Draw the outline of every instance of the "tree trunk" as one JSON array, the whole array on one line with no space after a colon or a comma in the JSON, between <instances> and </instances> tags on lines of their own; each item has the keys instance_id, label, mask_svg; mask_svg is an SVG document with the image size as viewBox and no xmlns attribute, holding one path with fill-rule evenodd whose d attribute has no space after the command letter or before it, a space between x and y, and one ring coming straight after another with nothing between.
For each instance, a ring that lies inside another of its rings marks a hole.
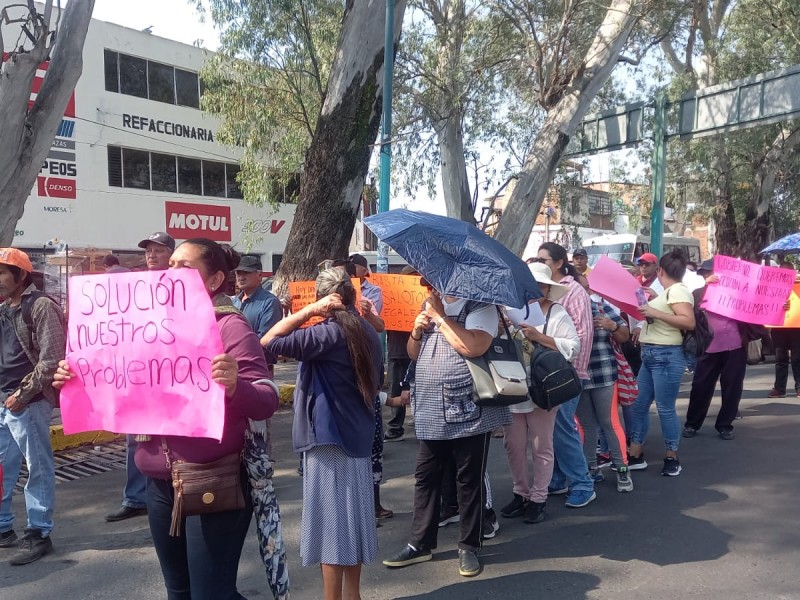
<instances>
[{"instance_id":1,"label":"tree trunk","mask_svg":"<svg viewBox=\"0 0 800 600\"><path fill-rule=\"evenodd\" d=\"M714 191L716 202L713 213L713 217L716 225L715 230L715 239L716 253L731 256L736 256L738 249L738 234L733 200L730 162L724 144L723 138L717 138L717 150L711 162L711 170L718 173L717 180Z\"/></svg>"},{"instance_id":2,"label":"tree trunk","mask_svg":"<svg viewBox=\"0 0 800 600\"><path fill-rule=\"evenodd\" d=\"M769 244L772 225L771 220L771 204L774 197L777 172L780 168L783 158L800 143L800 129L796 129L787 136L788 131L782 130L773 142L756 172L751 190L750 201L745 213L745 219L738 237L742 241L739 245L739 254L746 259L757 259L760 251Z\"/></svg>"},{"instance_id":3,"label":"tree trunk","mask_svg":"<svg viewBox=\"0 0 800 600\"><path fill-rule=\"evenodd\" d=\"M348 0L325 98L312 142L307 152L301 180L300 198L275 285L278 292L283 292L288 281L314 279L317 274L317 265L324 259L346 257L356 218L372 151L380 123L383 86L383 68L385 3L374 0ZM401 30L406 0L396 0L394 44L396 50Z\"/></svg>"},{"instance_id":4,"label":"tree trunk","mask_svg":"<svg viewBox=\"0 0 800 600\"><path fill-rule=\"evenodd\" d=\"M436 130L437 140L440 152L441 169L441 176L447 216L471 223L475 222L472 200L467 173L462 129L460 123L460 114L454 114L440 125Z\"/></svg>"},{"instance_id":5,"label":"tree trunk","mask_svg":"<svg viewBox=\"0 0 800 600\"><path fill-rule=\"evenodd\" d=\"M501 219L496 238L513 252L519 254L524 250L542 204L564 150L598 92L608 79L638 18L635 13L641 6L641 0L612 0L601 25L580 67L576 71L569 83L565 94L550 110L519 175L519 179ZM551 90L542 90L542 98L551 95Z\"/></svg>"},{"instance_id":6,"label":"tree trunk","mask_svg":"<svg viewBox=\"0 0 800 600\"><path fill-rule=\"evenodd\" d=\"M28 29L35 34L36 41L30 51L14 54L4 63L0 83L0 204L0 246L8 246L12 244L17 221L22 217L26 201L50 149L67 104L82 72L82 52L94 5L94 0L71 0L63 11L57 33L57 41L52 48L48 47L51 31L48 25L35 28L28 23ZM30 110L28 104L35 74L39 65L47 59L49 53L50 63L37 97Z\"/></svg>"}]
</instances>

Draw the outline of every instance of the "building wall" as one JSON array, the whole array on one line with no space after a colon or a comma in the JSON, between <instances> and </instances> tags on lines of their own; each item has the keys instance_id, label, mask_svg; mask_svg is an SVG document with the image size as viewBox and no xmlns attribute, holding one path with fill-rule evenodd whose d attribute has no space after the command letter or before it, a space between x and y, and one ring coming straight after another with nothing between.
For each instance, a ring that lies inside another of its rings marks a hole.
<instances>
[{"instance_id":1,"label":"building wall","mask_svg":"<svg viewBox=\"0 0 800 600\"><path fill-rule=\"evenodd\" d=\"M196 109L105 90L104 49L198 72L210 55L208 51L102 21L92 20L83 51L84 70L74 93L74 113L65 117L54 146L27 201L24 215L18 224L14 244L24 248L40 248L56 237L74 247L95 247L118 251L135 250L139 241L154 231L168 231L178 239L201 236L232 244L235 248L265 255L265 269L271 256L281 255L287 241L295 206L281 205L277 213L268 207L258 208L237 199L154 191L109 185L108 146L148 151L236 165L240 154L215 143L219 122ZM16 35L10 36L11 24L3 29L6 44L14 43ZM12 4L10 0L0 0L0 6Z\"/></svg>"}]
</instances>

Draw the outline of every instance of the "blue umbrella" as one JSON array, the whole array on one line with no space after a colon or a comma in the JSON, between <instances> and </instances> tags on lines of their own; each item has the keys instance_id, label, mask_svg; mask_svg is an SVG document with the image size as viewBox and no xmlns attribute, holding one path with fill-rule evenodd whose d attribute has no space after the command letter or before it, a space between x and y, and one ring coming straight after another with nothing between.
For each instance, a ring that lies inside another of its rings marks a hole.
<instances>
[{"instance_id":1,"label":"blue umbrella","mask_svg":"<svg viewBox=\"0 0 800 600\"><path fill-rule=\"evenodd\" d=\"M527 265L503 245L468 223L450 218L402 209L397 209L367 217L364 221L380 240L390 246L423 276L433 287L444 295L493 304L523 308L531 299L540 298L542 294Z\"/></svg>"},{"instance_id":2,"label":"blue umbrella","mask_svg":"<svg viewBox=\"0 0 800 600\"><path fill-rule=\"evenodd\" d=\"M800 233L795 233L784 237L774 242L759 253L763 254L780 253L782 254L800 253Z\"/></svg>"}]
</instances>

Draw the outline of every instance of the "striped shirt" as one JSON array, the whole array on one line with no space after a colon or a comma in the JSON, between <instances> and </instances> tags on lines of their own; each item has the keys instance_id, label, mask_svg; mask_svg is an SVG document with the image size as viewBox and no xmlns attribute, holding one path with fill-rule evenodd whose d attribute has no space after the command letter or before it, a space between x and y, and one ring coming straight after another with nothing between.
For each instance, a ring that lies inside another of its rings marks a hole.
<instances>
[{"instance_id":1,"label":"striped shirt","mask_svg":"<svg viewBox=\"0 0 800 600\"><path fill-rule=\"evenodd\" d=\"M580 351L572 363L581 379L589 379L588 369L589 359L591 353L594 330L593 324L591 302L588 294L581 285L570 276L565 276L558 283L568 287L567 293L559 301L572 319L580 341Z\"/></svg>"}]
</instances>

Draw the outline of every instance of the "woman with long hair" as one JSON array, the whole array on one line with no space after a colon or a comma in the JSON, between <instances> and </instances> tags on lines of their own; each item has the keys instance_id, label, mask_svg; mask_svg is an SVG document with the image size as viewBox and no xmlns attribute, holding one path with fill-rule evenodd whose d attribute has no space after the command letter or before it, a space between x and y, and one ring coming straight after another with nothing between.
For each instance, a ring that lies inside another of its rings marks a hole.
<instances>
[{"instance_id":1,"label":"woman with long hair","mask_svg":"<svg viewBox=\"0 0 800 600\"><path fill-rule=\"evenodd\" d=\"M583 451L583 445L574 425L575 414L580 399L579 395L560 406L556 419L554 434L555 464L553 479L550 485L550 495L568 494L565 506L572 508L581 508L596 499L594 483L589 474L588 466ZM540 246L536 261L547 265L552 273L552 280L567 287L567 293L560 299L560 303L573 321L580 343L580 348L572 363L583 383L589 381L588 365L592 347L594 329L592 317L591 303L588 294L579 282L580 276L568 261L566 249L558 244L551 242L546 242Z\"/></svg>"},{"instance_id":2,"label":"woman with long hair","mask_svg":"<svg viewBox=\"0 0 800 600\"><path fill-rule=\"evenodd\" d=\"M682 282L686 269L686 258L680 250L676 249L660 258L657 278L665 290L661 293L639 309L647 321L643 326L639 339L642 349L642 365L637 378L639 392L634 407L634 416L628 466L630 470L646 469L647 464L644 458L643 446L648 431L650 406L655 401L659 416L666 453L661 474L665 476L678 476L682 469L678 457L678 448L681 435L680 423L676 411L676 400L683 374L686 367L686 356L682 346L682 330L693 330L695 326L693 295Z\"/></svg>"},{"instance_id":3,"label":"woman with long hair","mask_svg":"<svg viewBox=\"0 0 800 600\"><path fill-rule=\"evenodd\" d=\"M170 467L165 460L165 444L172 464L178 461L199 464L207 464L242 452L249 419L260 421L271 417L280 403L275 387L266 382L269 376L266 360L258 339L243 316L234 310L217 310L226 307L232 309L230 298L225 294L228 277L238 264L238 254L230 248L204 238L194 238L186 241L176 248L169 261L171 269L186 268L196 269L202 277L208 295L196 302L213 300L224 353L211 359L211 377L225 389L225 417L222 440L176 436L137 436L136 465L148 478L147 506L151 535L161 567L169 600L240 600L244 598L236 589L237 573L243 544L254 513L244 470L242 480L245 508L184 517L177 522L179 535L171 535L174 492ZM54 386L59 387L74 376L66 362L62 362L56 375Z\"/></svg>"},{"instance_id":4,"label":"woman with long hair","mask_svg":"<svg viewBox=\"0 0 800 600\"><path fill-rule=\"evenodd\" d=\"M325 600L360 600L360 568L373 560L377 552L377 541L371 459L371 452L375 430L374 403L382 383L383 371L381 343L373 327L359 314L355 305L356 294L349 276L343 268L333 267L320 273L316 281L317 301L280 321L262 338L262 342L272 353L301 360L294 397L293 447L295 452L303 453L303 501L301 535L301 556L303 566L321 563ZM313 317L325 317L322 322L306 328L300 327Z\"/></svg>"}]
</instances>

